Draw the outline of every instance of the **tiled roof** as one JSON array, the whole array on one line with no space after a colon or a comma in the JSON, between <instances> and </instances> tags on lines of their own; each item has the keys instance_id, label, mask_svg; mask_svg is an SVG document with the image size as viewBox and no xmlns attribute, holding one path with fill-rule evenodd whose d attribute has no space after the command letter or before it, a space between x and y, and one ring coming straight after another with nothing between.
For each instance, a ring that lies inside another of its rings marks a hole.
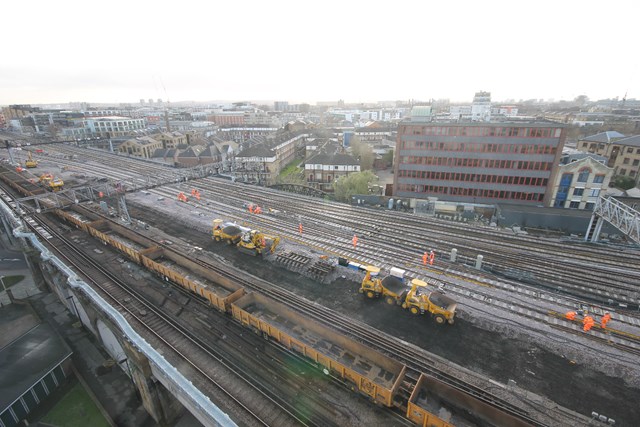
<instances>
[{"instance_id":1,"label":"tiled roof","mask_svg":"<svg viewBox=\"0 0 640 427\"><path fill-rule=\"evenodd\" d=\"M333 165L359 165L359 162L353 157L351 155L338 153L332 154L321 153L312 157L304 163L310 164Z\"/></svg>"},{"instance_id":2,"label":"tiled roof","mask_svg":"<svg viewBox=\"0 0 640 427\"><path fill-rule=\"evenodd\" d=\"M271 157L275 155L275 154L271 149L267 147L263 144L259 144L250 147L246 149L239 153L236 157Z\"/></svg>"},{"instance_id":3,"label":"tiled roof","mask_svg":"<svg viewBox=\"0 0 640 427\"><path fill-rule=\"evenodd\" d=\"M205 150L205 146L190 146L190 147L178 155L178 157L183 158L195 158L199 157L201 153Z\"/></svg>"},{"instance_id":4,"label":"tiled roof","mask_svg":"<svg viewBox=\"0 0 640 427\"><path fill-rule=\"evenodd\" d=\"M583 141L595 142L604 143L610 143L614 139L624 138L624 135L616 131L606 131L608 132L603 132L584 138Z\"/></svg>"},{"instance_id":5,"label":"tiled roof","mask_svg":"<svg viewBox=\"0 0 640 427\"><path fill-rule=\"evenodd\" d=\"M125 143L130 141L134 143L139 145L160 144L160 142L149 136L142 136L144 137L139 137L126 141Z\"/></svg>"},{"instance_id":6,"label":"tiled roof","mask_svg":"<svg viewBox=\"0 0 640 427\"><path fill-rule=\"evenodd\" d=\"M640 135L634 135L636 136L632 136L620 139L614 142L617 144L627 146L640 147Z\"/></svg>"}]
</instances>

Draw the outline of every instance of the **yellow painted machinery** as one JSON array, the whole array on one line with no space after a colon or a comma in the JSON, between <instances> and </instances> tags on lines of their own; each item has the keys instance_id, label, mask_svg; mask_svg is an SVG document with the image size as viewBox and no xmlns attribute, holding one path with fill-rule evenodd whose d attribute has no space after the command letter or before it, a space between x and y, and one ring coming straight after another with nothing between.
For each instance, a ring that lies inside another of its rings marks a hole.
<instances>
[{"instance_id":1,"label":"yellow painted machinery","mask_svg":"<svg viewBox=\"0 0 640 427\"><path fill-rule=\"evenodd\" d=\"M391 269L391 274L383 279L379 278L380 268L368 265L365 269L366 274L358 291L370 298L376 298L383 297L388 304L399 305L415 314L421 314L430 313L438 324L448 323L453 325L457 303L452 299L439 291L429 291L427 282L417 279L412 279L409 283L405 283L403 270L395 268Z\"/></svg>"},{"instance_id":2,"label":"yellow painted machinery","mask_svg":"<svg viewBox=\"0 0 640 427\"><path fill-rule=\"evenodd\" d=\"M63 189L64 184L63 180L59 178L55 178L52 174L48 173L44 173L39 177L39 181L44 185L46 189L56 192Z\"/></svg>"},{"instance_id":3,"label":"yellow painted machinery","mask_svg":"<svg viewBox=\"0 0 640 427\"><path fill-rule=\"evenodd\" d=\"M272 236L264 234L256 230L251 230L242 234L241 238L237 245L238 249L243 252L256 256L275 252L277 245L279 244L280 238L276 236Z\"/></svg>"},{"instance_id":4,"label":"yellow painted machinery","mask_svg":"<svg viewBox=\"0 0 640 427\"><path fill-rule=\"evenodd\" d=\"M241 237L244 232L250 231L250 229L245 227L240 226L234 223L229 222L225 222L221 219L215 219L213 221L212 238L217 242L225 242L228 244L236 244L240 241Z\"/></svg>"},{"instance_id":5,"label":"yellow painted machinery","mask_svg":"<svg viewBox=\"0 0 640 427\"><path fill-rule=\"evenodd\" d=\"M38 162L34 159L33 160L32 155L30 151L28 153L28 158L25 162L26 169L27 168L35 168L38 166Z\"/></svg>"}]
</instances>

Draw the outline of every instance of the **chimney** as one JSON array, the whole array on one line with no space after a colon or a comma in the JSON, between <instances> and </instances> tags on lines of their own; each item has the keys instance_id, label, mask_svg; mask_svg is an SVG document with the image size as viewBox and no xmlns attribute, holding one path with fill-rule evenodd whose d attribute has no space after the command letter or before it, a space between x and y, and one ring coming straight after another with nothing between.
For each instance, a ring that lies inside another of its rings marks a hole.
<instances>
[{"instance_id":1,"label":"chimney","mask_svg":"<svg viewBox=\"0 0 640 427\"><path fill-rule=\"evenodd\" d=\"M171 132L169 121L168 111L166 109L165 112L165 120L167 132Z\"/></svg>"}]
</instances>

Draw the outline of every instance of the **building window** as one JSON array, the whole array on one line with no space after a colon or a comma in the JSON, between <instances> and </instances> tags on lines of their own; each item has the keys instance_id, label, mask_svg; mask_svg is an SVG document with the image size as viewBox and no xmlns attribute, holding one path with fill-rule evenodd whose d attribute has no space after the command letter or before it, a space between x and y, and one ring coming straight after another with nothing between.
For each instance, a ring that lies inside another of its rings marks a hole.
<instances>
[{"instance_id":1,"label":"building window","mask_svg":"<svg viewBox=\"0 0 640 427\"><path fill-rule=\"evenodd\" d=\"M627 175L626 174L626 169L621 169L619 174L623 176Z\"/></svg>"},{"instance_id":2,"label":"building window","mask_svg":"<svg viewBox=\"0 0 640 427\"><path fill-rule=\"evenodd\" d=\"M576 202L571 201L573 202L570 202L569 208L571 208L575 209L579 208L579 206L580 202L574 201Z\"/></svg>"},{"instance_id":3,"label":"building window","mask_svg":"<svg viewBox=\"0 0 640 427\"><path fill-rule=\"evenodd\" d=\"M633 166L638 166L640 164L640 160L639 159L635 159L633 162Z\"/></svg>"},{"instance_id":4,"label":"building window","mask_svg":"<svg viewBox=\"0 0 640 427\"><path fill-rule=\"evenodd\" d=\"M624 158L623 160L623 164L627 165L628 163L629 165L630 159L628 158Z\"/></svg>"},{"instance_id":5,"label":"building window","mask_svg":"<svg viewBox=\"0 0 640 427\"><path fill-rule=\"evenodd\" d=\"M595 175L593 181L593 183L603 183L604 181L605 175Z\"/></svg>"},{"instance_id":6,"label":"building window","mask_svg":"<svg viewBox=\"0 0 640 427\"><path fill-rule=\"evenodd\" d=\"M587 182L590 171L589 169L583 169L581 170L580 170L578 175L577 182Z\"/></svg>"},{"instance_id":7,"label":"building window","mask_svg":"<svg viewBox=\"0 0 640 427\"><path fill-rule=\"evenodd\" d=\"M598 197L600 192L600 189L592 189L591 192L590 197Z\"/></svg>"},{"instance_id":8,"label":"building window","mask_svg":"<svg viewBox=\"0 0 640 427\"><path fill-rule=\"evenodd\" d=\"M582 196L584 192L584 188L575 188L573 192L573 195L576 196Z\"/></svg>"},{"instance_id":9,"label":"building window","mask_svg":"<svg viewBox=\"0 0 640 427\"><path fill-rule=\"evenodd\" d=\"M595 203L591 202L587 202L589 203L586 203L585 208L587 210L593 210L595 206Z\"/></svg>"},{"instance_id":10,"label":"building window","mask_svg":"<svg viewBox=\"0 0 640 427\"><path fill-rule=\"evenodd\" d=\"M627 153L633 153L633 149L632 147L628 147L627 149Z\"/></svg>"}]
</instances>

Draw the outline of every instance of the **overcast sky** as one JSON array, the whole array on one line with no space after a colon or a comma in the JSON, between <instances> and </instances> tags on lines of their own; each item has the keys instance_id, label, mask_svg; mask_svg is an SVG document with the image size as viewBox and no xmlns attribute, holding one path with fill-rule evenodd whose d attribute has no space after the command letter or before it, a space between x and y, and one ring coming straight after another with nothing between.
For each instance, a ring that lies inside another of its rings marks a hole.
<instances>
[{"instance_id":1,"label":"overcast sky","mask_svg":"<svg viewBox=\"0 0 640 427\"><path fill-rule=\"evenodd\" d=\"M41 0L4 2L1 9L2 45L0 52L0 104L70 102L133 102L150 98L174 101L241 100L281 100L312 103L342 99L348 102L442 98L470 102L476 90L490 90L493 100L544 98L571 99L584 93L591 99L618 97L640 98L640 60L637 31L640 8L638 0L469 1L385 0L260 1L184 0L172 2L129 0L91 1Z\"/></svg>"}]
</instances>

